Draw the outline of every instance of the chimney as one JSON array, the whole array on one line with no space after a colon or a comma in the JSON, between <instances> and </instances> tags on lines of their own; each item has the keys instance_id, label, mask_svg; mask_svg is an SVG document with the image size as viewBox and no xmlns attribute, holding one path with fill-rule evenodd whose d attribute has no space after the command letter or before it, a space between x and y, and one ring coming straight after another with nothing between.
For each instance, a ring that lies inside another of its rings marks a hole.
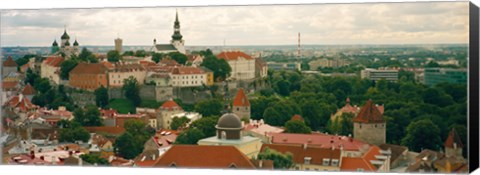
<instances>
[{"instance_id":1,"label":"chimney","mask_svg":"<svg viewBox=\"0 0 480 175\"><path fill-rule=\"evenodd\" d=\"M303 149L306 150L308 146L307 143L304 143L303 145Z\"/></svg>"}]
</instances>

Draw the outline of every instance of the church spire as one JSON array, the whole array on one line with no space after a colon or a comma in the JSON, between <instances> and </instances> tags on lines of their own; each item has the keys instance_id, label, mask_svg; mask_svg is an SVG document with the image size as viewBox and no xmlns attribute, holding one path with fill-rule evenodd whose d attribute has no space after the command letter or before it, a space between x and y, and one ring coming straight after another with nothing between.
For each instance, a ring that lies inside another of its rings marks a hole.
<instances>
[{"instance_id":1,"label":"church spire","mask_svg":"<svg viewBox=\"0 0 480 175\"><path fill-rule=\"evenodd\" d=\"M181 40L183 36L180 33L180 23L178 19L178 11L176 11L176 15L174 25L174 34L172 36L172 40Z\"/></svg>"}]
</instances>

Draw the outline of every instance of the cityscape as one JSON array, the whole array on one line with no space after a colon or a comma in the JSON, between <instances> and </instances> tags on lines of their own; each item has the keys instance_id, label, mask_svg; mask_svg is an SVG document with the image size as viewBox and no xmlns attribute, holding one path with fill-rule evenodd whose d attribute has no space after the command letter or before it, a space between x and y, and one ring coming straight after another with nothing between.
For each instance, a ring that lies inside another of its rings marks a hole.
<instances>
[{"instance_id":1,"label":"cityscape","mask_svg":"<svg viewBox=\"0 0 480 175\"><path fill-rule=\"evenodd\" d=\"M10 165L93 166L126 167L276 170L335 172L384 172L407 173L424 172L447 173L468 173L467 122L468 19L468 2L431 2L425 3L380 3L370 6L358 4L290 6L152 8L128 9L73 9L70 17L67 11L13 11L2 14L1 18L8 26L1 31L2 42L2 106L0 131L1 163ZM104 34L105 29L93 28L97 19L88 15L99 15L105 18L105 26L113 26ZM327 14L335 12L335 7L359 11L342 11L343 16L329 22ZM455 21L454 26L430 21L434 26L423 24L425 19L434 20ZM110 18L107 14L124 19L114 26L107 22ZM298 15L309 16L302 19L288 16L304 7ZM380 24L381 20L391 21L392 17L399 17L398 23ZM126 26L125 21L145 26ZM366 13L355 20L350 19L358 13ZM278 15L268 19L263 13ZM129 11L133 17L124 16L125 11ZM434 19L430 16L443 16L443 19ZM38 22L43 14L46 22ZM250 19L253 15L259 15L259 19ZM167 26L163 28L149 28L153 26ZM159 24L150 24L158 18ZM399 7L411 9L403 12ZM316 18L324 19L320 25ZM209 10L212 14L201 14ZM147 31L158 31L151 35ZM403 13L408 19L400 18ZM145 19L150 14L157 15Z\"/></svg>"}]
</instances>

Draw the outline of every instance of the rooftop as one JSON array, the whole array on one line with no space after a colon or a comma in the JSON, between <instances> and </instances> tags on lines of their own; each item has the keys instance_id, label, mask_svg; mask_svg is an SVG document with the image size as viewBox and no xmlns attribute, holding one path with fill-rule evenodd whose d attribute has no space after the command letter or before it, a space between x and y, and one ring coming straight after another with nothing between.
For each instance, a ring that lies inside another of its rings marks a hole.
<instances>
[{"instance_id":1,"label":"rooftop","mask_svg":"<svg viewBox=\"0 0 480 175\"><path fill-rule=\"evenodd\" d=\"M342 145L344 150L355 151L359 151L363 146L368 144L356 139L350 137L344 136L337 136L321 134L305 134L283 133L272 133L272 143L279 144L308 144L314 146L325 148L329 148L333 147L340 148Z\"/></svg>"},{"instance_id":2,"label":"rooftop","mask_svg":"<svg viewBox=\"0 0 480 175\"><path fill-rule=\"evenodd\" d=\"M250 107L250 103L246 95L245 94L244 90L245 89L241 88L237 91L237 94L233 102L233 106L239 106L246 107Z\"/></svg>"},{"instance_id":3,"label":"rooftop","mask_svg":"<svg viewBox=\"0 0 480 175\"><path fill-rule=\"evenodd\" d=\"M241 58L248 60L252 60L255 58L253 58L249 55L243 52L239 51L233 51L229 52L222 52L216 56L218 57L216 58L224 59L228 61L237 60Z\"/></svg>"}]
</instances>

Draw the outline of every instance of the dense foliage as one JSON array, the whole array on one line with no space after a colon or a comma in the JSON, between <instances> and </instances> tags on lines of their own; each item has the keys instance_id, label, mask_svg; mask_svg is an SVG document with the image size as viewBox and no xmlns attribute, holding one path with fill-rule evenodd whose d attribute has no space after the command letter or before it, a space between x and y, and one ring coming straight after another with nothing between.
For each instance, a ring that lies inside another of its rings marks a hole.
<instances>
[{"instance_id":1,"label":"dense foliage","mask_svg":"<svg viewBox=\"0 0 480 175\"><path fill-rule=\"evenodd\" d=\"M283 154L267 147L263 151L258 154L257 159L260 160L271 160L273 161L273 165L275 169L288 169L294 166L293 158L292 154L288 152L285 154Z\"/></svg>"},{"instance_id":2,"label":"dense foliage","mask_svg":"<svg viewBox=\"0 0 480 175\"><path fill-rule=\"evenodd\" d=\"M142 100L141 101L140 92L140 86L138 82L135 77L131 76L127 79L124 79L123 84L124 82L122 89L124 92L124 96L133 103L134 106L136 107L140 105Z\"/></svg>"},{"instance_id":3,"label":"dense foliage","mask_svg":"<svg viewBox=\"0 0 480 175\"><path fill-rule=\"evenodd\" d=\"M62 120L57 123L57 128L59 128L60 129L59 134L59 141L62 142L68 142L73 143L76 141L81 141L86 142L90 139L90 135L88 131L84 128L77 122L73 121L73 122L65 120Z\"/></svg>"},{"instance_id":4,"label":"dense foliage","mask_svg":"<svg viewBox=\"0 0 480 175\"><path fill-rule=\"evenodd\" d=\"M116 140L114 144L114 148L117 155L121 156L128 159L132 159L139 155L139 154L143 152L145 142L153 136L156 131L142 121L134 120L126 120L124 125L126 132L119 136Z\"/></svg>"}]
</instances>

